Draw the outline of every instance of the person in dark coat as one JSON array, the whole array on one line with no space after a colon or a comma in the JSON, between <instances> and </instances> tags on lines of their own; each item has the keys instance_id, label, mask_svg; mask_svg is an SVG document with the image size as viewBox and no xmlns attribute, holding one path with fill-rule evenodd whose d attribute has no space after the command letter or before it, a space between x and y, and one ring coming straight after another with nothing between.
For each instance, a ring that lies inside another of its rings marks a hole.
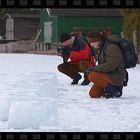
<instances>
[{"instance_id":1,"label":"person in dark coat","mask_svg":"<svg viewBox=\"0 0 140 140\"><path fill-rule=\"evenodd\" d=\"M125 68L124 59L121 51L117 44L120 40L120 39L118 36L114 35L112 35L108 37L105 39L101 35L96 38L95 36L91 36L88 38L90 38L89 40L96 44L96 48L98 45L98 47L100 51L98 58L98 64L94 66L94 67L90 73L89 76L89 80L91 80L94 84L91 88L89 92L90 97L95 98L99 98L103 96L107 98L120 97L120 94L122 94L122 84L126 76L126 72ZM94 34L94 30L93 33L91 34ZM109 43L112 42L114 43Z\"/></svg>"},{"instance_id":2,"label":"person in dark coat","mask_svg":"<svg viewBox=\"0 0 140 140\"><path fill-rule=\"evenodd\" d=\"M87 85L91 82L90 81L88 78L88 74L86 72L87 69L94 66L94 58L91 54L91 50L89 44L83 38L83 37L72 36L68 33L63 33L60 35L60 39L61 45L68 49L69 49L69 54L67 56L67 60L65 61L66 62L59 65L58 66L58 70L63 73L70 77L70 78L74 80L71 83L72 85L77 84L82 77L79 73L84 73L84 81L80 84L83 85ZM67 61L69 58L70 60L68 63Z\"/></svg>"}]
</instances>

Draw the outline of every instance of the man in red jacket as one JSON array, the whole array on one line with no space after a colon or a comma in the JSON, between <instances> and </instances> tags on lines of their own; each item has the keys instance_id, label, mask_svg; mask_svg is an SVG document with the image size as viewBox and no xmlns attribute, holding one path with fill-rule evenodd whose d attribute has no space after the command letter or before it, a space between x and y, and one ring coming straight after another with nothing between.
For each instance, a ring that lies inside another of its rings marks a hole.
<instances>
[{"instance_id":1,"label":"man in red jacket","mask_svg":"<svg viewBox=\"0 0 140 140\"><path fill-rule=\"evenodd\" d=\"M87 42L83 37L72 36L68 33L62 33L60 36L60 41L62 46L63 46L69 50L69 52L66 58L71 60L68 62L63 63L59 65L58 66L58 70L63 73L70 77L70 78L74 80L70 83L73 85L74 84L78 84L79 80L83 77L79 74L79 72L84 73L84 81L80 84L83 85L88 85L90 82L88 78L88 75L86 71L87 70L91 67L93 67L94 63L94 56L92 56L90 45Z\"/></svg>"}]
</instances>

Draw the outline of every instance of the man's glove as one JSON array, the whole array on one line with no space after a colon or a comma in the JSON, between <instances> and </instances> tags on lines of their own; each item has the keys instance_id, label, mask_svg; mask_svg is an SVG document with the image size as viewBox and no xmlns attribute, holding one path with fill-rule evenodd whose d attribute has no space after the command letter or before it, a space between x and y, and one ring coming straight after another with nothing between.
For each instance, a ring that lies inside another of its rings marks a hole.
<instances>
[{"instance_id":1,"label":"man's glove","mask_svg":"<svg viewBox=\"0 0 140 140\"><path fill-rule=\"evenodd\" d=\"M60 47L57 49L58 55L62 56L63 58L63 55L69 55L71 51L70 49L71 48L66 46L64 47Z\"/></svg>"},{"instance_id":2,"label":"man's glove","mask_svg":"<svg viewBox=\"0 0 140 140\"><path fill-rule=\"evenodd\" d=\"M86 69L85 73L88 75L89 75L89 73L93 71L93 68L90 68Z\"/></svg>"},{"instance_id":3,"label":"man's glove","mask_svg":"<svg viewBox=\"0 0 140 140\"><path fill-rule=\"evenodd\" d=\"M66 46L64 47L60 47L57 49L58 55L62 57L63 59L63 63L66 63L68 59L71 52L70 47Z\"/></svg>"}]
</instances>

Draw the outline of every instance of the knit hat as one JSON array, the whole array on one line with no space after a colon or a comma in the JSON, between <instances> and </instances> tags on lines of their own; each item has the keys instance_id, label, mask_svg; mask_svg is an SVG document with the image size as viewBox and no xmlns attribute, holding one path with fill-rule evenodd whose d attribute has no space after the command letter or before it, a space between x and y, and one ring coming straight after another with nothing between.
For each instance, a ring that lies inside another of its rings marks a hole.
<instances>
[{"instance_id":1,"label":"knit hat","mask_svg":"<svg viewBox=\"0 0 140 140\"><path fill-rule=\"evenodd\" d=\"M102 38L102 36L100 32L95 31L91 31L87 33L87 38L88 38L93 42L100 41Z\"/></svg>"},{"instance_id":2,"label":"knit hat","mask_svg":"<svg viewBox=\"0 0 140 140\"><path fill-rule=\"evenodd\" d=\"M71 37L72 36L68 33L65 32L61 34L60 37L60 42L65 42L65 41L70 39Z\"/></svg>"}]
</instances>

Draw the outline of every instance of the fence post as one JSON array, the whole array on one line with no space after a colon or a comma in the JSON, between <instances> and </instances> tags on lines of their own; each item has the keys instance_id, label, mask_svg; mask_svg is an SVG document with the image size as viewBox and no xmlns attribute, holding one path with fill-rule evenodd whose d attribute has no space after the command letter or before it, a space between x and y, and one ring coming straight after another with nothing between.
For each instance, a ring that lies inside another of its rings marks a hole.
<instances>
[{"instance_id":1,"label":"fence post","mask_svg":"<svg viewBox=\"0 0 140 140\"><path fill-rule=\"evenodd\" d=\"M125 37L124 36L124 32L122 30L121 34L121 38L124 39Z\"/></svg>"},{"instance_id":2,"label":"fence post","mask_svg":"<svg viewBox=\"0 0 140 140\"><path fill-rule=\"evenodd\" d=\"M133 43L135 47L136 53L138 54L137 39L137 33L135 29L133 32Z\"/></svg>"},{"instance_id":3,"label":"fence post","mask_svg":"<svg viewBox=\"0 0 140 140\"><path fill-rule=\"evenodd\" d=\"M46 51L46 43L44 41L44 49L42 50Z\"/></svg>"}]
</instances>

